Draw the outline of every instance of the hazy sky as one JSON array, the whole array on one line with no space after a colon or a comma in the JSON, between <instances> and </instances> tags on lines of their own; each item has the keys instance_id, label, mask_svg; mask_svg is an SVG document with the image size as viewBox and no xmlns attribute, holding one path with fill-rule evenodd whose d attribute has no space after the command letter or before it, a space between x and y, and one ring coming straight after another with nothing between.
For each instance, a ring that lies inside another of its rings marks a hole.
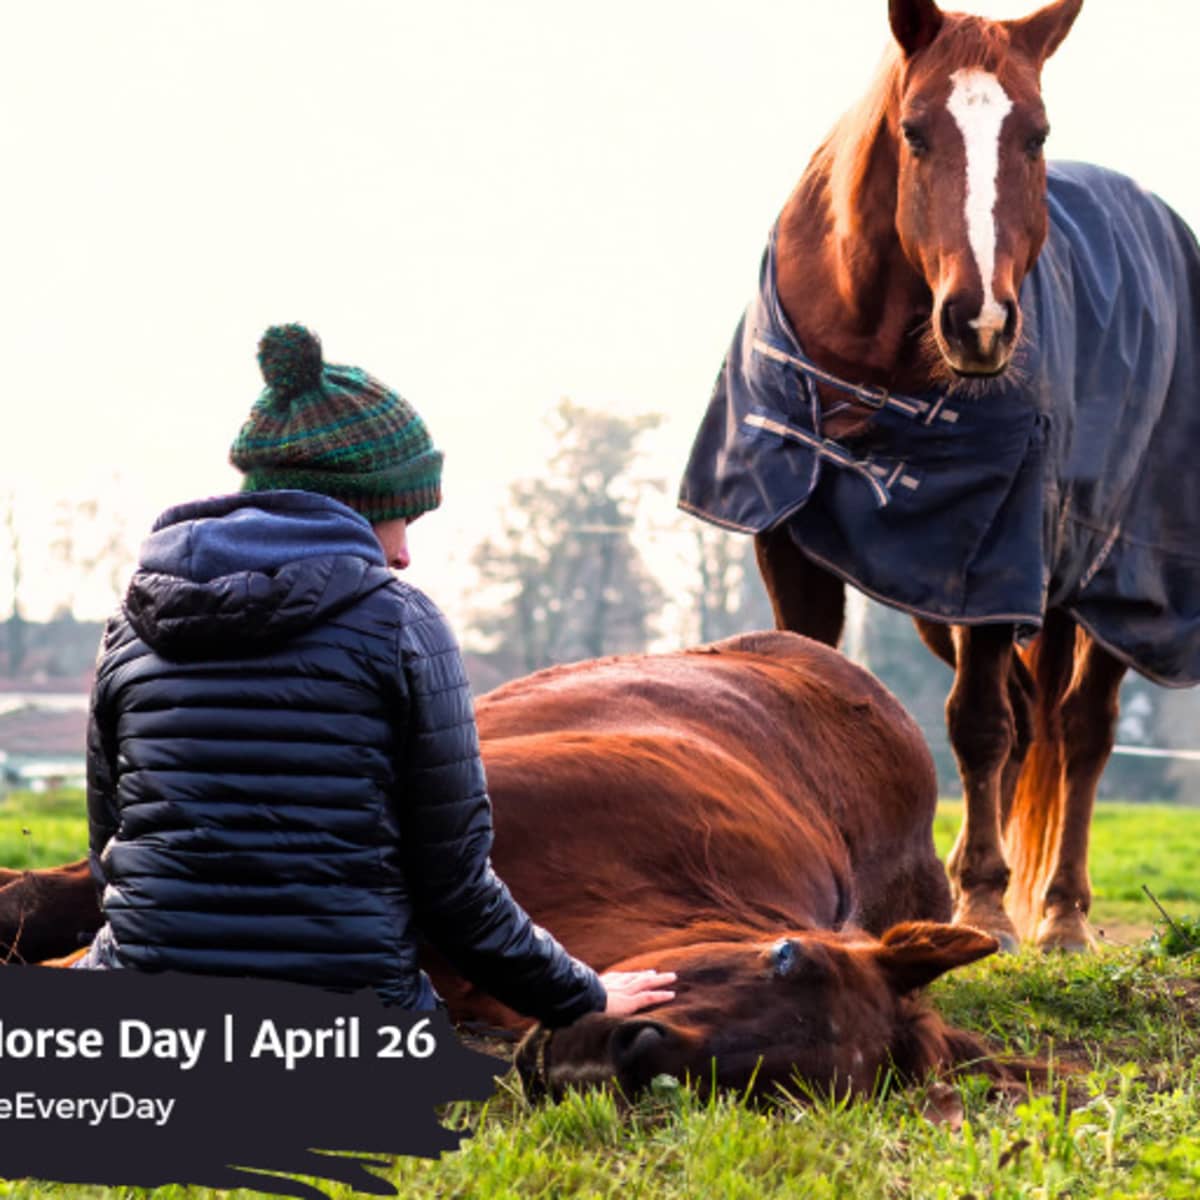
<instances>
[{"instance_id":1,"label":"hazy sky","mask_svg":"<svg viewBox=\"0 0 1200 1200\"><path fill-rule=\"evenodd\" d=\"M261 386L253 350L266 324L299 319L320 333L329 359L364 366L414 401L447 453L444 509L414 530L415 577L454 614L467 580L465 560L513 478L540 469L543 413L565 394L584 404L666 414L653 465L674 484L732 328L753 284L766 231L809 155L842 109L862 91L888 37L885 0L739 0L735 3L349 0L43 0L0 3L0 146L5 182L0 241L0 347L5 367L0 495L15 490L29 550L32 606L46 580L44 519L57 500L101 491L118 472L121 502L139 527L169 503L235 487L226 449ZM1053 156L1095 159L1133 174L1200 224L1200 181L1192 132L1200 9L1194 0L1087 0L1077 27L1045 72ZM996 1L975 10L1012 17L1030 5ZM665 495L657 521L672 520L673 495Z\"/></svg>"}]
</instances>

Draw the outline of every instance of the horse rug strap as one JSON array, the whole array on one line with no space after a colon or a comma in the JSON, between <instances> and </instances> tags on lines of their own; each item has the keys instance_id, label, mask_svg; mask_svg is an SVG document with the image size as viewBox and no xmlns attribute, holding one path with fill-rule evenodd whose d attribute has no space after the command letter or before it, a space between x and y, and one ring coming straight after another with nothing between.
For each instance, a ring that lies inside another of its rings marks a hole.
<instances>
[{"instance_id":1,"label":"horse rug strap","mask_svg":"<svg viewBox=\"0 0 1200 1200\"><path fill-rule=\"evenodd\" d=\"M773 235L764 255L758 291L738 327L692 449L679 498L680 507L727 529L756 534L784 523L803 553L880 601L934 621L967 624L1007 622L1036 631L1048 607L1063 608L1119 658L1158 682L1180 686L1200 682L1200 363L1200 249L1187 225L1162 202L1121 175L1083 164L1053 164L1048 171L1049 236L1036 265L1021 287L1024 336L1006 375L982 389L904 397L834 381L806 358L777 297ZM839 386L876 410L867 432L841 444L823 436L815 379Z\"/></svg>"}]
</instances>

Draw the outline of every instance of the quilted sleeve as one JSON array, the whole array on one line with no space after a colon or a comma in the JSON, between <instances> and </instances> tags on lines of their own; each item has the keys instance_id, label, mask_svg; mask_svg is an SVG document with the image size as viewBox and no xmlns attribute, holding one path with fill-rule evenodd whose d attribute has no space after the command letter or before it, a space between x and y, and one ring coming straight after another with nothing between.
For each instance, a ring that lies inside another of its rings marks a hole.
<instances>
[{"instance_id":1,"label":"quilted sleeve","mask_svg":"<svg viewBox=\"0 0 1200 1200\"><path fill-rule=\"evenodd\" d=\"M401 763L403 786L398 800L405 868L419 926L426 937L473 983L515 1010L553 1026L562 1026L589 1012L603 1010L607 997L596 972L571 956L518 905L490 865L493 827L471 698L459 649L442 613L416 590L409 593L409 617L399 630L400 667L409 696L409 724Z\"/></svg>"},{"instance_id":2,"label":"quilted sleeve","mask_svg":"<svg viewBox=\"0 0 1200 1200\"><path fill-rule=\"evenodd\" d=\"M106 698L104 649L108 646L108 630L105 638L90 701L86 741L86 785L90 871L98 889L102 891L105 883L100 857L107 843L117 833L118 819L116 806L115 719L108 710Z\"/></svg>"}]
</instances>

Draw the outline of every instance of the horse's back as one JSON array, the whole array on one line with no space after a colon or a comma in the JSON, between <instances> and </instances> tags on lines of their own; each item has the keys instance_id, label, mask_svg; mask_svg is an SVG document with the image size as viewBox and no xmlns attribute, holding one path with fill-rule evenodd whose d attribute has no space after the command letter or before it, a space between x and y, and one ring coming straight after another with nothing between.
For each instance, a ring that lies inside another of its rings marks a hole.
<instances>
[{"instance_id":1,"label":"horse's back","mask_svg":"<svg viewBox=\"0 0 1200 1200\"><path fill-rule=\"evenodd\" d=\"M496 690L479 701L478 720L496 815L496 867L533 914L580 954L604 965L607 952L626 947L635 927L645 937L695 919L787 919L792 925L833 926L856 919L873 928L906 917L945 917L949 904L930 836L937 791L932 763L920 732L884 687L837 652L795 634L754 634L675 654L620 657L550 669Z\"/></svg>"},{"instance_id":2,"label":"horse's back","mask_svg":"<svg viewBox=\"0 0 1200 1200\"><path fill-rule=\"evenodd\" d=\"M836 718L857 715L864 734L888 739L915 735L914 754L921 752L920 734L898 702L877 680L829 647L792 633L769 631L743 634L704 646L669 654L618 656L552 667L502 686L478 699L476 712L481 738L489 742L506 737L568 729L622 732L659 729L664 721L702 731L705 735L756 741L774 723L807 716L835 736Z\"/></svg>"},{"instance_id":3,"label":"horse's back","mask_svg":"<svg viewBox=\"0 0 1200 1200\"><path fill-rule=\"evenodd\" d=\"M1060 385L1045 387L1044 407L1053 412L1062 383L1070 383L1081 413L1094 406L1119 420L1121 403L1136 385L1139 420L1161 412L1174 382L1195 397L1200 389L1196 360L1197 311L1200 306L1200 247L1186 223L1165 202L1127 176L1089 163L1053 163L1048 175L1049 236L1030 278L1032 296L1022 295L1022 305L1032 299L1037 305L1031 337L1033 355L1048 360L1037 379Z\"/></svg>"},{"instance_id":4,"label":"horse's back","mask_svg":"<svg viewBox=\"0 0 1200 1200\"><path fill-rule=\"evenodd\" d=\"M551 668L503 687L481 698L476 709L481 739L495 760L506 739L528 735L601 734L617 739L665 740L690 746L695 755L719 755L752 768L758 777L788 796L792 820L833 822L854 846L865 845L882 822L890 833L931 821L937 794L932 763L922 734L905 710L880 682L833 649L797 634L773 631L744 634L706 646L668 654L612 657Z\"/></svg>"},{"instance_id":5,"label":"horse's back","mask_svg":"<svg viewBox=\"0 0 1200 1200\"><path fill-rule=\"evenodd\" d=\"M1200 444L1200 248L1187 224L1162 201L1127 177L1089 164L1060 164L1051 171L1049 191L1051 234L1021 300L1030 299L1034 328L1030 365L1040 405L1047 416L1047 453L1054 490L1045 514L1049 583L1046 607L1063 607L1121 659L1159 681L1182 685L1200 680L1200 578L1194 568L1196 544L1200 543L1200 474L1194 466L1194 447Z\"/></svg>"}]
</instances>

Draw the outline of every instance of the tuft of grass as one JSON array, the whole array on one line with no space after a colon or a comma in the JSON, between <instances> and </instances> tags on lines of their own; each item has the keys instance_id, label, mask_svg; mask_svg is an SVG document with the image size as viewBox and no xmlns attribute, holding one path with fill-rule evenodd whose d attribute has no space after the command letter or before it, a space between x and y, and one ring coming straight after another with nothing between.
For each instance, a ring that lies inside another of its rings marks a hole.
<instances>
[{"instance_id":1,"label":"tuft of grass","mask_svg":"<svg viewBox=\"0 0 1200 1200\"><path fill-rule=\"evenodd\" d=\"M1158 923L1147 945L1149 952L1167 957L1176 957L1200 953L1200 917L1188 915L1178 915Z\"/></svg>"}]
</instances>

